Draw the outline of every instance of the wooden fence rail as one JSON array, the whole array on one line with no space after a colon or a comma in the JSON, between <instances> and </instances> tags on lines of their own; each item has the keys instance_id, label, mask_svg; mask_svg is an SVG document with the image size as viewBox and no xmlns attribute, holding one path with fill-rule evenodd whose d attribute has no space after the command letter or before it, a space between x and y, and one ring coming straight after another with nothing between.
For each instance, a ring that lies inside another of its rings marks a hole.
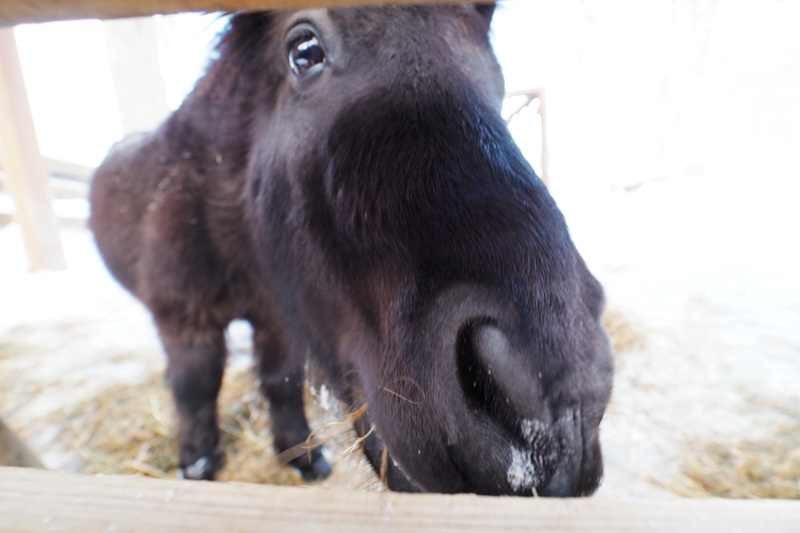
<instances>
[{"instance_id":1,"label":"wooden fence rail","mask_svg":"<svg viewBox=\"0 0 800 533\"><path fill-rule=\"evenodd\" d=\"M215 483L112 476L85 476L17 468L0 468L0 532L38 531L145 531L149 533L183 531L291 531L296 532L357 531L500 531L504 533L519 531L699 531L745 531L796 532L800 523L800 502L769 500L672 499L668 500L546 499L487 497L468 495L424 495Z\"/></svg>"},{"instance_id":2,"label":"wooden fence rail","mask_svg":"<svg viewBox=\"0 0 800 533\"><path fill-rule=\"evenodd\" d=\"M31 22L88 18L116 18L195 11L224 11L270 9L283 9L322 6L336 7L354 5L430 3L451 3L455 0L67 0L1 0L0 5L0 26ZM460 0L477 2L481 0Z\"/></svg>"}]
</instances>

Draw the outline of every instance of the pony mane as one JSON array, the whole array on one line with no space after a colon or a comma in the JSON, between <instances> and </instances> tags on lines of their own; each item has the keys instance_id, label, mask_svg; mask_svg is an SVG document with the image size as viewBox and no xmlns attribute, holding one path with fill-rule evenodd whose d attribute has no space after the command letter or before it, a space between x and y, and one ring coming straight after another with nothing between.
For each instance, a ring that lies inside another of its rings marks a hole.
<instances>
[{"instance_id":1,"label":"pony mane","mask_svg":"<svg viewBox=\"0 0 800 533\"><path fill-rule=\"evenodd\" d=\"M266 60L264 56L265 45L270 33L275 16L273 12L262 11L260 12L239 12L228 14L229 20L225 28L217 37L214 52L204 74L193 92L199 96L217 100L229 98L233 92L248 86L254 79L258 79L257 74Z\"/></svg>"},{"instance_id":2,"label":"pony mane","mask_svg":"<svg viewBox=\"0 0 800 533\"><path fill-rule=\"evenodd\" d=\"M201 171L218 166L214 161L222 156L226 162L226 172L233 173L240 171L246 164L250 149L250 130L255 112L259 92L270 92L268 84L273 81L276 87L280 80L268 73L276 71L270 63L267 51L275 15L272 11L257 12L238 12L230 16L227 26L219 35L205 72L177 111L164 125L163 135L178 142L177 150L191 152L195 155L194 167Z\"/></svg>"}]
</instances>

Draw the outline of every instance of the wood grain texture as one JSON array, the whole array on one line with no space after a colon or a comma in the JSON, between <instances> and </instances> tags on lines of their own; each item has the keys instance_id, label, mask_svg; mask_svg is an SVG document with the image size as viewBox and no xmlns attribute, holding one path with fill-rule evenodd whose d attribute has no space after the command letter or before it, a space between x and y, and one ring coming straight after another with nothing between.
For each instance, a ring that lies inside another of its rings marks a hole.
<instances>
[{"instance_id":1,"label":"wood grain texture","mask_svg":"<svg viewBox=\"0 0 800 533\"><path fill-rule=\"evenodd\" d=\"M675 499L671 500L539 499L464 495L419 495L184 481L168 481L145 478L104 476L84 476L18 468L0 468L0 532L43 531L145 531L149 533L185 531L476 531L566 531L577 530L610 531L796 531L800 520L800 502L772 500Z\"/></svg>"},{"instance_id":2,"label":"wood grain texture","mask_svg":"<svg viewBox=\"0 0 800 533\"><path fill-rule=\"evenodd\" d=\"M318 6L340 7L349 5L432 3L446 3L454 0L1 0L0 5L0 26L31 22L91 18L118 18L183 12L252 10L265 9L288 9Z\"/></svg>"},{"instance_id":3,"label":"wood grain texture","mask_svg":"<svg viewBox=\"0 0 800 533\"><path fill-rule=\"evenodd\" d=\"M60 239L58 222L53 209L46 165L40 153L13 30L8 28L0 28L0 137L3 167L8 176L11 192L15 201L15 217L22 229L30 270L37 270L42 268L61 269L67 267Z\"/></svg>"}]
</instances>

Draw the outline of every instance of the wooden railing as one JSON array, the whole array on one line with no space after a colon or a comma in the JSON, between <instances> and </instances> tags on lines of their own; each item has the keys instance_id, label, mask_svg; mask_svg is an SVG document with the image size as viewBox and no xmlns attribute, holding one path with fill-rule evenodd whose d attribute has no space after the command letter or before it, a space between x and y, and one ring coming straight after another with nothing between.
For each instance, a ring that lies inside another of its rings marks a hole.
<instances>
[{"instance_id":1,"label":"wooden railing","mask_svg":"<svg viewBox=\"0 0 800 533\"><path fill-rule=\"evenodd\" d=\"M796 532L800 519L800 502L769 500L738 501L713 499L626 500L594 498L574 499L543 499L465 495L415 495L395 493L162 480L116 476L84 476L18 468L0 468L0 532L29 531L141 531L149 533L248 531L370 532L495 531L506 533L522 531L665 531L696 532L735 531Z\"/></svg>"},{"instance_id":2,"label":"wooden railing","mask_svg":"<svg viewBox=\"0 0 800 533\"><path fill-rule=\"evenodd\" d=\"M360 5L432 3L452 3L453 0L1 0L0 5L0 26L31 22L88 18L117 18L196 11L225 11L271 9L284 9L319 6L323 5L330 7ZM465 0L479 3L482 0Z\"/></svg>"}]
</instances>

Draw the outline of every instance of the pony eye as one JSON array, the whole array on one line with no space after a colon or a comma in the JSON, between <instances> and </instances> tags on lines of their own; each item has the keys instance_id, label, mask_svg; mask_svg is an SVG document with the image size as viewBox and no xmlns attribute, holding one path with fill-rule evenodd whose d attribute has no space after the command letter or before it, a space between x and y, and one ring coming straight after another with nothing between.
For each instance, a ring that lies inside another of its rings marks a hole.
<instances>
[{"instance_id":1,"label":"pony eye","mask_svg":"<svg viewBox=\"0 0 800 533\"><path fill-rule=\"evenodd\" d=\"M326 61L326 55L323 47L317 35L309 30L306 30L290 42L288 49L288 58L290 67L295 77L299 80L305 79L320 72L324 68Z\"/></svg>"}]
</instances>

